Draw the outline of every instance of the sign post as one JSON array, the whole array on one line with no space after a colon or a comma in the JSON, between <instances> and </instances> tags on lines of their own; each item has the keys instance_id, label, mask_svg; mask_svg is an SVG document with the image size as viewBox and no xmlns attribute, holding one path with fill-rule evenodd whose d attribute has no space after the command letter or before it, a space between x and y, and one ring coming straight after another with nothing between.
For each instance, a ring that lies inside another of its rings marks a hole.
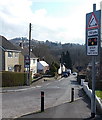
<instances>
[{"instance_id":1,"label":"sign post","mask_svg":"<svg viewBox=\"0 0 102 120\"><path fill-rule=\"evenodd\" d=\"M86 51L88 56L92 56L92 89L91 104L91 116L92 118L95 117L96 111L95 91L95 80L96 82L95 77L95 56L98 56L99 52L100 40L100 29L101 23L100 25L101 19L101 12L100 10L96 11L96 4L93 4L93 12L89 13L86 14Z\"/></svg>"}]
</instances>

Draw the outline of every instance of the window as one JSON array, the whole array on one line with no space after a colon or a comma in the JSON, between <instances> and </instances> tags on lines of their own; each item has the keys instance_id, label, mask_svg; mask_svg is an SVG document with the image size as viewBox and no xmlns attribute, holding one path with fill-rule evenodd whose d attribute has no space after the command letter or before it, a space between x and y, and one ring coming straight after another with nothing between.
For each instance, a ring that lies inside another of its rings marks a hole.
<instances>
[{"instance_id":1,"label":"window","mask_svg":"<svg viewBox=\"0 0 102 120\"><path fill-rule=\"evenodd\" d=\"M8 69L8 71L13 71L13 67L9 66Z\"/></svg>"},{"instance_id":2,"label":"window","mask_svg":"<svg viewBox=\"0 0 102 120\"><path fill-rule=\"evenodd\" d=\"M33 59L33 64L35 64L35 59Z\"/></svg>"},{"instance_id":3,"label":"window","mask_svg":"<svg viewBox=\"0 0 102 120\"><path fill-rule=\"evenodd\" d=\"M8 57L13 57L13 53L12 52L8 52Z\"/></svg>"},{"instance_id":4,"label":"window","mask_svg":"<svg viewBox=\"0 0 102 120\"><path fill-rule=\"evenodd\" d=\"M15 53L15 57L18 57L18 53Z\"/></svg>"},{"instance_id":5,"label":"window","mask_svg":"<svg viewBox=\"0 0 102 120\"><path fill-rule=\"evenodd\" d=\"M36 73L35 69L34 71L33 69L33 73Z\"/></svg>"}]
</instances>

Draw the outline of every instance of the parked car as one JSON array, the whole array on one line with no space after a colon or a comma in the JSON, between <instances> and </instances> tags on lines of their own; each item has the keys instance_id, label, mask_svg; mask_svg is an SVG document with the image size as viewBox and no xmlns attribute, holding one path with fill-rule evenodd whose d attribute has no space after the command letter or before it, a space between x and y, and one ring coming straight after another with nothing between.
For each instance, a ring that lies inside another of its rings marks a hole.
<instances>
[{"instance_id":1,"label":"parked car","mask_svg":"<svg viewBox=\"0 0 102 120\"><path fill-rule=\"evenodd\" d=\"M77 72L73 72L73 75L77 75Z\"/></svg>"},{"instance_id":2,"label":"parked car","mask_svg":"<svg viewBox=\"0 0 102 120\"><path fill-rule=\"evenodd\" d=\"M68 77L68 73L67 72L63 72L62 75L62 77Z\"/></svg>"},{"instance_id":3,"label":"parked car","mask_svg":"<svg viewBox=\"0 0 102 120\"><path fill-rule=\"evenodd\" d=\"M71 73L71 69L67 69L66 71L68 74L69 76Z\"/></svg>"}]
</instances>

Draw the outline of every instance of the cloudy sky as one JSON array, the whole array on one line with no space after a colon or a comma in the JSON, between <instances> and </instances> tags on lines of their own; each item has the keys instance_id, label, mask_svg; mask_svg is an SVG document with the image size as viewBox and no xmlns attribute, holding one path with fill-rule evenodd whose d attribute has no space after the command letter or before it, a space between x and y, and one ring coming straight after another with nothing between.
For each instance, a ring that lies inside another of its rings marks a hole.
<instances>
[{"instance_id":1,"label":"cloudy sky","mask_svg":"<svg viewBox=\"0 0 102 120\"><path fill-rule=\"evenodd\" d=\"M2 35L6 37L7 39L11 39L17 37L27 37L28 39L29 27L29 23L32 23L32 38L37 40L44 41L48 40L51 41L65 43L75 43L84 44L85 42L85 19L86 13L92 12L93 10L93 3L96 3L96 7L98 11L100 8L100 3L102 0L0 0L0 35Z\"/></svg>"}]
</instances>

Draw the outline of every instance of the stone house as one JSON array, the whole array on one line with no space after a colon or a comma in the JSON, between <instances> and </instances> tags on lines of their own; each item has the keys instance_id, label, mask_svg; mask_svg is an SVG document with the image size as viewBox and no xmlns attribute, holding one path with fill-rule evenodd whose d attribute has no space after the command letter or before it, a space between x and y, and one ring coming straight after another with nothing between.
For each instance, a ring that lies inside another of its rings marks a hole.
<instances>
[{"instance_id":1,"label":"stone house","mask_svg":"<svg viewBox=\"0 0 102 120\"><path fill-rule=\"evenodd\" d=\"M1 61L0 65L1 63L0 70L1 71L10 71L15 72L13 71L18 72L22 71L21 70L21 65L19 63L19 58L21 51L19 51L19 49L15 46L3 36L0 36L0 52L1 50L0 55L1 53L0 57L1 55L0 60L1 58L0 63Z\"/></svg>"}]
</instances>

